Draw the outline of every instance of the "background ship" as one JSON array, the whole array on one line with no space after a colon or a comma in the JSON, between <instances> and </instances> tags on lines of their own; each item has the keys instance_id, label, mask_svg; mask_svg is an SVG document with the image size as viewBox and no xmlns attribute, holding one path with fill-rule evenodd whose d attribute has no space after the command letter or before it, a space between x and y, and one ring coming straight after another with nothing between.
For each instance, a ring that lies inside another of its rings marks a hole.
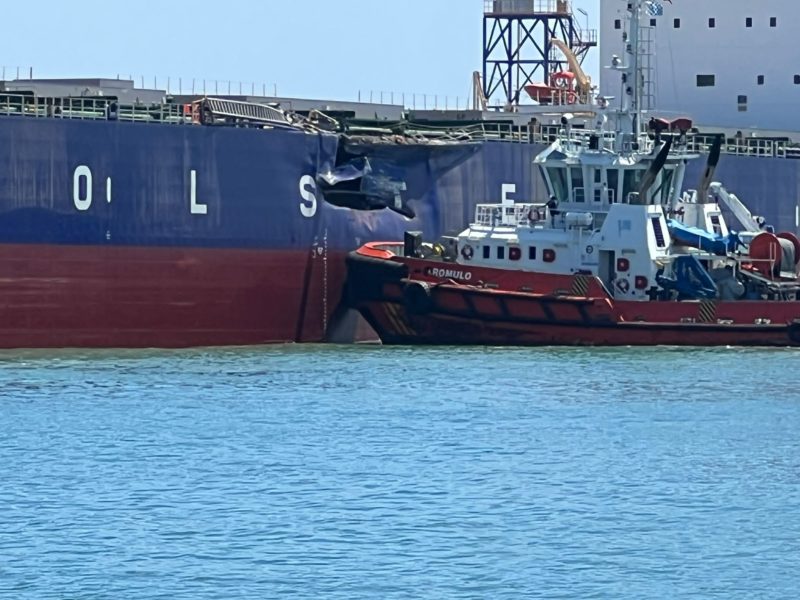
<instances>
[{"instance_id":1,"label":"background ship","mask_svg":"<svg viewBox=\"0 0 800 600\"><path fill-rule=\"evenodd\" d=\"M0 347L162 347L351 340L365 334L353 317L340 312L345 254L368 240L397 238L404 230L419 229L427 238L463 228L477 203L503 200L540 201L543 189L533 169L533 159L552 140L564 111L578 111L581 104L551 96L548 104L525 104L524 89L538 81L551 82L556 73L571 73L597 42L597 34L578 26L569 1L559 0L495 0L485 3L483 72L477 76L474 111L406 111L403 107L241 96L201 100L198 96L170 97L162 90L137 89L131 80L18 80L4 82L0 94ZM780 229L797 230L800 168L789 139L732 135L717 172L729 188ZM327 189L326 177L348 169L362 176ZM703 160L689 166L688 177L699 181ZM275 102L303 118L273 108Z\"/></svg>"},{"instance_id":2,"label":"background ship","mask_svg":"<svg viewBox=\"0 0 800 600\"><path fill-rule=\"evenodd\" d=\"M800 123L795 108L800 98L800 70L793 59L796 55L793 26L800 14L800 4L792 0L764 0L756 5L746 0L705 0L698 2L683 0L658 0L651 3L651 13L642 22L642 52L645 57L645 108L667 118L690 115L701 132L722 132L727 139L716 176L755 212L780 229L797 233L800 228ZM614 55L622 56L627 4L624 0L600 0L600 65L610 65ZM609 70L600 69L599 90L602 95L617 96L625 92ZM699 178L702 160L689 165L689 177Z\"/></svg>"}]
</instances>

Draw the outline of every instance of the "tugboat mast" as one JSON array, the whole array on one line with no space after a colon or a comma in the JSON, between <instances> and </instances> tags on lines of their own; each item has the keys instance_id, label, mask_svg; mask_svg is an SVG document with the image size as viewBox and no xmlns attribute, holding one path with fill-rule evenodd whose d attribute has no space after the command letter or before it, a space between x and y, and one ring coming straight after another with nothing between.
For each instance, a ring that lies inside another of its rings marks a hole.
<instances>
[{"instance_id":1,"label":"tugboat mast","mask_svg":"<svg viewBox=\"0 0 800 600\"><path fill-rule=\"evenodd\" d=\"M626 75L626 97L629 102L629 109L632 120L632 133L638 138L641 119L641 83L642 75L640 71L640 27L641 9L644 0L631 0L630 5L631 16L630 23L629 42L625 49L629 55L628 68Z\"/></svg>"},{"instance_id":2,"label":"tugboat mast","mask_svg":"<svg viewBox=\"0 0 800 600\"><path fill-rule=\"evenodd\" d=\"M632 135L632 141L637 141L642 133L642 120L644 85L644 77L642 61L642 49L641 20L645 7L650 7L654 14L659 14L661 6L656 0L628 0L629 21L627 30L623 32L623 38L625 50L624 64L615 56L609 68L620 72L622 81L622 96L620 100L619 117L619 131L629 131ZM618 146L617 152L626 150Z\"/></svg>"},{"instance_id":3,"label":"tugboat mast","mask_svg":"<svg viewBox=\"0 0 800 600\"><path fill-rule=\"evenodd\" d=\"M618 121L617 130L623 134L618 140L615 150L619 153L626 153L637 150L643 131L643 117L644 75L642 60L642 39L641 18L647 7L655 14L660 14L661 5L655 0L628 0L628 26L623 33L625 55L621 60L615 55L609 68L620 73L622 85L620 104L618 110Z\"/></svg>"}]
</instances>

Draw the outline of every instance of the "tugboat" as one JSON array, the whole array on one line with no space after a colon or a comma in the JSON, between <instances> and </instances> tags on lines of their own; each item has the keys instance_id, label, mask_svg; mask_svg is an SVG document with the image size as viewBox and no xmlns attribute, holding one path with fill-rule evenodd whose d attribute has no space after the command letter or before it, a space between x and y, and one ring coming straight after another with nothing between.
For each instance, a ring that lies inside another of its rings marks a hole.
<instances>
[{"instance_id":1,"label":"tugboat","mask_svg":"<svg viewBox=\"0 0 800 600\"><path fill-rule=\"evenodd\" d=\"M682 192L687 161L698 157L687 151L692 121L647 119L641 108L642 89L628 82L640 82L639 24L652 1L634 0L629 3L630 25L627 64L616 58L611 68L622 73L624 94L620 110L610 110L610 98L597 97L593 127L584 130L572 126L569 113L562 118L563 127L557 140L536 159L549 196L548 202L477 205L474 222L457 235L424 244L421 233L407 232L403 241L367 243L348 257L348 297L386 344L777 346L800 346L800 240L790 232L776 234L712 177L719 158L721 139L711 148L705 173L697 189ZM740 222L739 231L727 228L726 213Z\"/></svg>"}]
</instances>

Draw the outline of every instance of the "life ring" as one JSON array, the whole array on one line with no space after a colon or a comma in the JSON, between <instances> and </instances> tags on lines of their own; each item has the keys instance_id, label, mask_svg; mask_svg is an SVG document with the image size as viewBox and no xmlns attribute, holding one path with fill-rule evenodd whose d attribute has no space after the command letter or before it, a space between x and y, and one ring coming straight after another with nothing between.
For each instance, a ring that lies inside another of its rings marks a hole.
<instances>
[{"instance_id":1,"label":"life ring","mask_svg":"<svg viewBox=\"0 0 800 600\"><path fill-rule=\"evenodd\" d=\"M618 278L615 284L618 290L624 294L628 292L630 288L629 280L625 278Z\"/></svg>"},{"instance_id":2,"label":"life ring","mask_svg":"<svg viewBox=\"0 0 800 600\"><path fill-rule=\"evenodd\" d=\"M473 256L474 256L474 252L473 248L469 245L465 245L461 250L461 254L464 259L467 260L472 260Z\"/></svg>"},{"instance_id":3,"label":"life ring","mask_svg":"<svg viewBox=\"0 0 800 600\"><path fill-rule=\"evenodd\" d=\"M594 249L592 245L588 245L585 250L585 252L587 255L591 255L593 253Z\"/></svg>"}]
</instances>

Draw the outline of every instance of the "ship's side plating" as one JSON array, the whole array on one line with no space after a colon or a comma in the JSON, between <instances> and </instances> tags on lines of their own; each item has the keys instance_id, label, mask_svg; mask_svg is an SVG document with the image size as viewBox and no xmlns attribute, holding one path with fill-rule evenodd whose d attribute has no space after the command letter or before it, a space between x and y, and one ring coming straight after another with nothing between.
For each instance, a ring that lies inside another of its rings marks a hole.
<instances>
[{"instance_id":1,"label":"ship's side plating","mask_svg":"<svg viewBox=\"0 0 800 600\"><path fill-rule=\"evenodd\" d=\"M723 153L714 177L745 202L753 214L764 217L765 221L779 231L789 231L800 234L800 160L785 158L761 156L741 156ZM704 167L704 156L689 163L687 167L687 185L701 180Z\"/></svg>"}]
</instances>

